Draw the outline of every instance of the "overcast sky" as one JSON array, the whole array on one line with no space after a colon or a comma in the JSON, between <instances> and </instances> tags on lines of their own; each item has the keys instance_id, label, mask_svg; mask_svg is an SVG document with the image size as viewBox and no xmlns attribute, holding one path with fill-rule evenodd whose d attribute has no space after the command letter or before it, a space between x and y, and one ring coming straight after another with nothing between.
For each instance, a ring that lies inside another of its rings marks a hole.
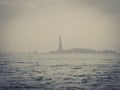
<instances>
[{"instance_id":1,"label":"overcast sky","mask_svg":"<svg viewBox=\"0 0 120 90\"><path fill-rule=\"evenodd\" d=\"M58 38L60 34L62 38L63 47L64 49L71 48L88 48L100 50L107 49L115 50L120 51L120 47L119 49L120 43L119 37L120 29L120 0L0 0L0 51L3 52L26 52L31 51L38 50L41 52L47 51L54 50L58 49Z\"/></svg>"}]
</instances>

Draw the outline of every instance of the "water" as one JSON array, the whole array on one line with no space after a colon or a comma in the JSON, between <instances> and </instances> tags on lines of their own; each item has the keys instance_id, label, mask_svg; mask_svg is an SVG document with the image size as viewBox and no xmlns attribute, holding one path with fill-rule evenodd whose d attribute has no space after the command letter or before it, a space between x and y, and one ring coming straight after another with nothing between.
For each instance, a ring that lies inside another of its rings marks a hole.
<instances>
[{"instance_id":1,"label":"water","mask_svg":"<svg viewBox=\"0 0 120 90\"><path fill-rule=\"evenodd\" d=\"M26 55L20 54L10 54L6 55L0 55L0 90L120 90L120 55L110 54L52 54L40 55L36 55L24 54Z\"/></svg>"}]
</instances>

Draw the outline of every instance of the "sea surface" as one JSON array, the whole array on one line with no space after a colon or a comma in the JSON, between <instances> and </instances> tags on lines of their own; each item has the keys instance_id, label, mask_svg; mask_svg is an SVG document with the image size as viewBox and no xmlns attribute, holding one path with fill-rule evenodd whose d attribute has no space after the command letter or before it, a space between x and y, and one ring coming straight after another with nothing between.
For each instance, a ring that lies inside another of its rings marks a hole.
<instances>
[{"instance_id":1,"label":"sea surface","mask_svg":"<svg viewBox=\"0 0 120 90\"><path fill-rule=\"evenodd\" d=\"M0 57L0 90L120 90L120 55L118 54L42 54L44 55L38 54L37 55L31 54L1 54Z\"/></svg>"}]
</instances>

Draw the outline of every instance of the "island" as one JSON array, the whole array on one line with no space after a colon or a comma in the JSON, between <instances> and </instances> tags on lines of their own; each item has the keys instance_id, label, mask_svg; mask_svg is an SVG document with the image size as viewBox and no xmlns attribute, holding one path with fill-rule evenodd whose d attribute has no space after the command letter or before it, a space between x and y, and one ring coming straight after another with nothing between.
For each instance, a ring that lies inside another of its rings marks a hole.
<instances>
[{"instance_id":1,"label":"island","mask_svg":"<svg viewBox=\"0 0 120 90\"><path fill-rule=\"evenodd\" d=\"M111 50L100 50L102 51L98 50L91 49L83 48L75 48L67 49L63 49L62 44L61 36L59 36L59 41L58 50L48 52L51 54L63 54L61 53L65 54L74 53L72 54L77 53L103 53L106 54L104 53L110 54L114 54L118 52Z\"/></svg>"}]
</instances>

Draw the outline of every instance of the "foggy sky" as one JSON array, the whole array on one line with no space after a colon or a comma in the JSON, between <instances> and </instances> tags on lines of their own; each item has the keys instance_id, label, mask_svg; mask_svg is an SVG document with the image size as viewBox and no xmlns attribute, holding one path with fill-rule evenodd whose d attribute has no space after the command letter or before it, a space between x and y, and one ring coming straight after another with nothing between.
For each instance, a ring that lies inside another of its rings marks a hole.
<instances>
[{"instance_id":1,"label":"foggy sky","mask_svg":"<svg viewBox=\"0 0 120 90\"><path fill-rule=\"evenodd\" d=\"M120 45L119 35L120 31L120 8L119 3L120 5L120 0L0 0L0 51L3 52L26 52L35 50L39 50L41 52L53 50L56 50L58 47L58 38L60 34L62 38L63 48L67 49L68 48L90 48L99 50L108 49L120 51L119 45Z\"/></svg>"}]
</instances>

